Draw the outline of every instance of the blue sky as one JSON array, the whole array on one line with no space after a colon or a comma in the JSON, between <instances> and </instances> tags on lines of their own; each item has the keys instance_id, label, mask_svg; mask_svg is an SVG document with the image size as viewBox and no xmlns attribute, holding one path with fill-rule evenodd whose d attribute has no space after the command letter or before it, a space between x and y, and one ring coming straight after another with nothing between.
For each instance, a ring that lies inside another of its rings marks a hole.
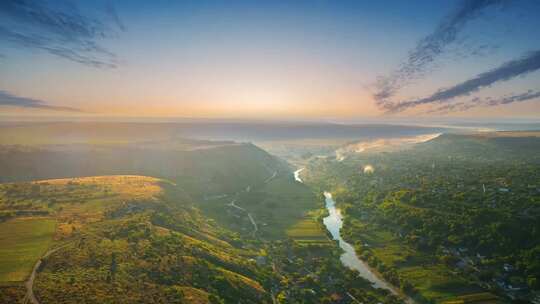
<instances>
[{"instance_id":1,"label":"blue sky","mask_svg":"<svg viewBox=\"0 0 540 304\"><path fill-rule=\"evenodd\" d=\"M540 100L534 96L540 88L540 74L534 67L537 61L530 53L539 50L540 4L535 0L401 1L48 1L29 0L26 6L7 0L0 8L0 113L7 115L90 115L254 118L267 117L283 118L374 117L389 115L406 116L499 116L534 117L540 114ZM448 99L428 98L440 91L457 92L451 88L492 70L504 72L500 67L527 56L530 69L509 75L493 73L498 78ZM59 25L57 16L69 16L69 28ZM45 9L45 17L31 13Z\"/></svg>"}]
</instances>

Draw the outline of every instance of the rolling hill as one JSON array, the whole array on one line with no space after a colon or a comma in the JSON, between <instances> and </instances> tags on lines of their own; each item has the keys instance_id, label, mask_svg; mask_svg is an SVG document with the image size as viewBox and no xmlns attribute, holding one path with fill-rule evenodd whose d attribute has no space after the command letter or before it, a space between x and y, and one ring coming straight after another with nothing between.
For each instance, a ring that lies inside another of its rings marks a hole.
<instances>
[{"instance_id":1,"label":"rolling hill","mask_svg":"<svg viewBox=\"0 0 540 304\"><path fill-rule=\"evenodd\" d=\"M143 175L171 179L191 194L196 196L213 195L239 190L249 183L263 182L275 172L288 172L288 165L252 144L221 143L217 144L202 143L198 141L172 141L122 144L98 145L88 144L29 146L18 146L14 145L0 146L0 182L26 181L42 179L105 175Z\"/></svg>"},{"instance_id":2,"label":"rolling hill","mask_svg":"<svg viewBox=\"0 0 540 304\"><path fill-rule=\"evenodd\" d=\"M9 244L2 238L3 254L0 258L2 286L2 299L16 301L17 290L22 288L22 280L30 274L34 265L47 248L60 248L43 261L34 284L35 296L43 303L72 303L76 301L127 303L139 302L152 303L218 303L224 300L242 299L239 303L268 302L269 296L262 284L268 279L249 259L256 256L256 252L240 247L241 242L234 234L201 215L197 208L185 201L186 197L173 183L162 179L140 176L98 176L82 178L46 180L34 182L4 184L0 186L0 209L4 215L2 233L29 240L24 242L15 239ZM27 252L31 249L24 260L16 257Z\"/></svg>"}]
</instances>

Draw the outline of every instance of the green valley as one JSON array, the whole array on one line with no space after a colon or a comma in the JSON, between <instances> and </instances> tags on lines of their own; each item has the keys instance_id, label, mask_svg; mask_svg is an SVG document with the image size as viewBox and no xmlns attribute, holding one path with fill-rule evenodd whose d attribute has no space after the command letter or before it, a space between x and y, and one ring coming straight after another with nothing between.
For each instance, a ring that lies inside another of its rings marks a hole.
<instances>
[{"instance_id":1,"label":"green valley","mask_svg":"<svg viewBox=\"0 0 540 304\"><path fill-rule=\"evenodd\" d=\"M251 144L218 143L190 141L180 147L176 140L164 147L137 142L110 145L94 144L58 146L48 145L2 147L4 172L14 172L2 175L3 180L16 181L0 184L0 215L6 236L0 239L3 254L0 258L2 278L0 285L0 302L19 303L77 303L310 303L316 300L322 303L331 303L338 298L398 303L398 299L386 291L375 289L365 280L339 263L340 252L327 235L321 221L323 214L321 199L307 186L295 181L288 164ZM31 162L32 170L24 169Z\"/></svg>"}]
</instances>

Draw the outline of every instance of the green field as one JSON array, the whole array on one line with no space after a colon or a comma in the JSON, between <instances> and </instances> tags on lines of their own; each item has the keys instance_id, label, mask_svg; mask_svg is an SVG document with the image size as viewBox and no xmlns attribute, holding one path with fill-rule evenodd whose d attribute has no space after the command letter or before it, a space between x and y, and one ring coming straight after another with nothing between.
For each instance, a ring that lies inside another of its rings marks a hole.
<instances>
[{"instance_id":1,"label":"green field","mask_svg":"<svg viewBox=\"0 0 540 304\"><path fill-rule=\"evenodd\" d=\"M55 221L51 219L35 218L31 219L15 219L0 223L0 283L24 281L31 271L35 263L51 244L53 235L55 228Z\"/></svg>"},{"instance_id":2,"label":"green field","mask_svg":"<svg viewBox=\"0 0 540 304\"><path fill-rule=\"evenodd\" d=\"M298 222L287 230L287 235L297 241L303 243L328 243L328 239L324 232L316 221L312 218L306 217L306 218Z\"/></svg>"}]
</instances>

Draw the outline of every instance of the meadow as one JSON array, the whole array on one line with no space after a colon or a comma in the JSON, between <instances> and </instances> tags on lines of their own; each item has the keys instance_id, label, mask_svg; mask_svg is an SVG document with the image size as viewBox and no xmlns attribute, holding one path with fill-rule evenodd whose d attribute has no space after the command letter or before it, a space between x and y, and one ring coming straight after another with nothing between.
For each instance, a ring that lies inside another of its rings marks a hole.
<instances>
[{"instance_id":1,"label":"meadow","mask_svg":"<svg viewBox=\"0 0 540 304\"><path fill-rule=\"evenodd\" d=\"M0 223L0 283L17 282L24 281L30 273L35 263L50 246L53 240L52 236L55 230L56 222L54 219L46 218L17 218Z\"/></svg>"}]
</instances>

